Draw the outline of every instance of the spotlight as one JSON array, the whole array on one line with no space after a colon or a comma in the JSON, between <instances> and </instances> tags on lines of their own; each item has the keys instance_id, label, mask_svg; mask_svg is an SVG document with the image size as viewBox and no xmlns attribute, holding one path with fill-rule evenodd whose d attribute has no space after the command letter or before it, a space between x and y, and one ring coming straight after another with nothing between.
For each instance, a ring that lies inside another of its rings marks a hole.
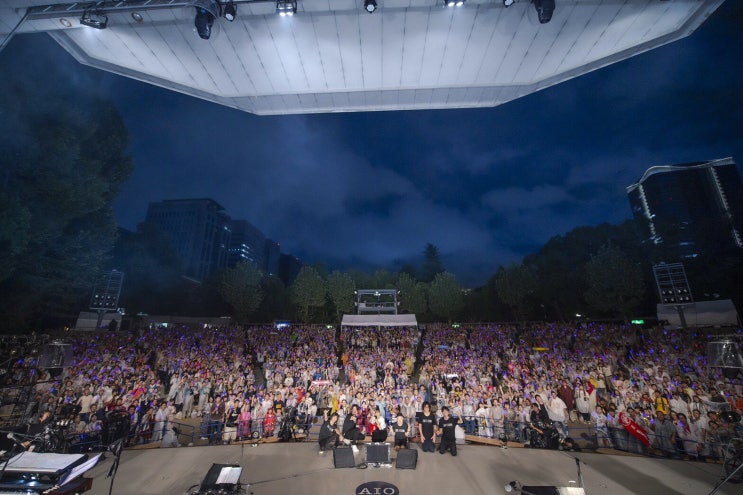
<instances>
[{"instance_id":1,"label":"spotlight","mask_svg":"<svg viewBox=\"0 0 743 495\"><path fill-rule=\"evenodd\" d=\"M511 492L519 490L519 485L518 481L512 481L507 484L504 487L505 492Z\"/></svg>"},{"instance_id":2,"label":"spotlight","mask_svg":"<svg viewBox=\"0 0 743 495\"><path fill-rule=\"evenodd\" d=\"M534 5L538 15L539 21L542 24L546 24L551 20L555 7L555 0L533 0Z\"/></svg>"},{"instance_id":3,"label":"spotlight","mask_svg":"<svg viewBox=\"0 0 743 495\"><path fill-rule=\"evenodd\" d=\"M464 0L445 0L445 6L448 7L460 7L464 4Z\"/></svg>"},{"instance_id":4,"label":"spotlight","mask_svg":"<svg viewBox=\"0 0 743 495\"><path fill-rule=\"evenodd\" d=\"M143 21L143 16L138 12L132 12L131 15L132 19L138 23L142 23Z\"/></svg>"},{"instance_id":5,"label":"spotlight","mask_svg":"<svg viewBox=\"0 0 743 495\"><path fill-rule=\"evenodd\" d=\"M297 5L296 0L277 0L276 9L280 16L292 16L296 13L297 9Z\"/></svg>"},{"instance_id":6,"label":"spotlight","mask_svg":"<svg viewBox=\"0 0 743 495\"><path fill-rule=\"evenodd\" d=\"M71 27L72 25L70 21L68 19L64 18L60 18L59 20L60 24L67 28Z\"/></svg>"},{"instance_id":7,"label":"spotlight","mask_svg":"<svg viewBox=\"0 0 743 495\"><path fill-rule=\"evenodd\" d=\"M220 13L220 7L216 0L196 0L192 3L196 10L196 14L194 24L198 34L201 38L206 40L210 38L213 23L216 17L218 17Z\"/></svg>"},{"instance_id":8,"label":"spotlight","mask_svg":"<svg viewBox=\"0 0 743 495\"><path fill-rule=\"evenodd\" d=\"M227 20L231 22L236 18L237 10L236 4L231 0L225 5L223 17Z\"/></svg>"},{"instance_id":9,"label":"spotlight","mask_svg":"<svg viewBox=\"0 0 743 495\"><path fill-rule=\"evenodd\" d=\"M515 0L503 0L503 3L504 7L509 7L515 3Z\"/></svg>"},{"instance_id":10,"label":"spotlight","mask_svg":"<svg viewBox=\"0 0 743 495\"><path fill-rule=\"evenodd\" d=\"M108 17L103 13L99 11L94 12L90 10L85 10L80 20L80 24L97 29L104 29L107 27Z\"/></svg>"},{"instance_id":11,"label":"spotlight","mask_svg":"<svg viewBox=\"0 0 743 495\"><path fill-rule=\"evenodd\" d=\"M365 0L364 5L365 10L369 13L373 13L377 8L377 2L374 0Z\"/></svg>"}]
</instances>

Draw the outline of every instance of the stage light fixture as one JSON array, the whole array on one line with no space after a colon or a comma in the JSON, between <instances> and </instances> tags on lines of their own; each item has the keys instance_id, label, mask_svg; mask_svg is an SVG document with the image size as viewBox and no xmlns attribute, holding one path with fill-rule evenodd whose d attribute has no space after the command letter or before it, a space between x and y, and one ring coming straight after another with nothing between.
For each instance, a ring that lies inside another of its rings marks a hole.
<instances>
[{"instance_id":1,"label":"stage light fixture","mask_svg":"<svg viewBox=\"0 0 743 495\"><path fill-rule=\"evenodd\" d=\"M66 28L68 28L72 26L72 24L68 19L64 18L60 18L59 20L60 24Z\"/></svg>"},{"instance_id":2,"label":"stage light fixture","mask_svg":"<svg viewBox=\"0 0 743 495\"><path fill-rule=\"evenodd\" d=\"M142 23L143 21L143 16L138 12L132 12L131 15L132 19L138 23Z\"/></svg>"},{"instance_id":3,"label":"stage light fixture","mask_svg":"<svg viewBox=\"0 0 743 495\"><path fill-rule=\"evenodd\" d=\"M377 8L377 4L376 0L365 0L364 5L365 10L369 13L374 13Z\"/></svg>"},{"instance_id":4,"label":"stage light fixture","mask_svg":"<svg viewBox=\"0 0 743 495\"><path fill-rule=\"evenodd\" d=\"M297 9L297 4L296 0L277 0L276 8L277 12L280 16L292 16L296 13Z\"/></svg>"},{"instance_id":5,"label":"stage light fixture","mask_svg":"<svg viewBox=\"0 0 743 495\"><path fill-rule=\"evenodd\" d=\"M192 3L196 10L194 25L200 38L207 40L210 38L213 24L216 17L218 17L220 13L220 7L216 0L196 0Z\"/></svg>"},{"instance_id":6,"label":"stage light fixture","mask_svg":"<svg viewBox=\"0 0 743 495\"><path fill-rule=\"evenodd\" d=\"M445 0L445 6L448 7L461 7L465 2L465 0Z\"/></svg>"},{"instance_id":7,"label":"stage light fixture","mask_svg":"<svg viewBox=\"0 0 743 495\"><path fill-rule=\"evenodd\" d=\"M223 16L227 21L231 22L235 20L237 13L237 8L234 2L231 0L224 6L224 12Z\"/></svg>"},{"instance_id":8,"label":"stage light fixture","mask_svg":"<svg viewBox=\"0 0 743 495\"><path fill-rule=\"evenodd\" d=\"M503 3L504 7L509 7L515 3L515 0L503 0Z\"/></svg>"},{"instance_id":9,"label":"stage light fixture","mask_svg":"<svg viewBox=\"0 0 743 495\"><path fill-rule=\"evenodd\" d=\"M512 481L510 482L504 486L504 491L509 493L515 491L519 490L519 485L518 481Z\"/></svg>"},{"instance_id":10,"label":"stage light fixture","mask_svg":"<svg viewBox=\"0 0 743 495\"><path fill-rule=\"evenodd\" d=\"M104 13L99 11L85 10L82 15L80 19L80 24L97 29L101 30L107 28L108 17Z\"/></svg>"},{"instance_id":11,"label":"stage light fixture","mask_svg":"<svg viewBox=\"0 0 743 495\"><path fill-rule=\"evenodd\" d=\"M555 7L555 0L533 0L534 5L538 15L539 23L544 24L549 23L554 13Z\"/></svg>"}]
</instances>

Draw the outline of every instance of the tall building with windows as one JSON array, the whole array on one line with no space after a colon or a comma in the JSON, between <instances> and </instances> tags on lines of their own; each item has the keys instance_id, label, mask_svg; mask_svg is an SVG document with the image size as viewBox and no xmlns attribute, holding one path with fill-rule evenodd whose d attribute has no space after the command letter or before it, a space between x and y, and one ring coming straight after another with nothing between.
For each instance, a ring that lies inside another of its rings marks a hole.
<instances>
[{"instance_id":1,"label":"tall building with windows","mask_svg":"<svg viewBox=\"0 0 743 495\"><path fill-rule=\"evenodd\" d=\"M270 275L279 276L280 249L280 245L276 242L270 239L266 239L265 244L265 259L263 269L266 274Z\"/></svg>"},{"instance_id":2,"label":"tall building with windows","mask_svg":"<svg viewBox=\"0 0 743 495\"><path fill-rule=\"evenodd\" d=\"M261 231L249 222L245 220L231 220L231 240L229 250L228 266L233 266L242 262L253 262L260 270L265 271L266 249L266 237Z\"/></svg>"},{"instance_id":3,"label":"tall building with windows","mask_svg":"<svg viewBox=\"0 0 743 495\"><path fill-rule=\"evenodd\" d=\"M202 199L178 199L149 203L145 221L156 226L169 238L183 265L185 276L202 281L212 274L226 267L228 259L228 249L230 245L231 231L230 219L222 206L212 199L204 198Z\"/></svg>"},{"instance_id":4,"label":"tall building with windows","mask_svg":"<svg viewBox=\"0 0 743 495\"><path fill-rule=\"evenodd\" d=\"M634 217L640 227L645 241L656 244L677 245L681 257L693 258L701 254L712 254L727 249L743 249L743 186L739 170L731 157L712 161L650 167L637 182L626 188Z\"/></svg>"}]
</instances>

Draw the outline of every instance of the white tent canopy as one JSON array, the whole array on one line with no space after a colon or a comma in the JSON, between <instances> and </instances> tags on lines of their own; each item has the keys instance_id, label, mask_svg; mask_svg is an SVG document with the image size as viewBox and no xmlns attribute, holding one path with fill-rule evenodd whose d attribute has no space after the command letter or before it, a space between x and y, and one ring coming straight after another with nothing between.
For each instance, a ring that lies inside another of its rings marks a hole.
<instances>
[{"instance_id":1,"label":"white tent canopy","mask_svg":"<svg viewBox=\"0 0 743 495\"><path fill-rule=\"evenodd\" d=\"M417 321L414 314L399 314L395 315L385 314L367 314L361 315L345 314L342 320L342 326L378 326L387 327L410 326L417 326Z\"/></svg>"}]
</instances>

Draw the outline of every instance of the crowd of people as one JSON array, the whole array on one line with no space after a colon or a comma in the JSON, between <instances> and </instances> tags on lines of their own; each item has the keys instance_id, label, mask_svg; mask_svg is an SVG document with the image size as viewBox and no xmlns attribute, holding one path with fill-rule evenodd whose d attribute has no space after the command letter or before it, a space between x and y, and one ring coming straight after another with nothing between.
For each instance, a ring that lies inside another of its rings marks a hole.
<instances>
[{"instance_id":1,"label":"crowd of people","mask_svg":"<svg viewBox=\"0 0 743 495\"><path fill-rule=\"evenodd\" d=\"M570 436L568 427L590 426L600 446L694 458L719 457L725 441L741 433L740 415L743 411L743 386L740 375L730 380L706 364L706 336L692 330L641 329L627 325L594 323L570 324L541 323L524 325L470 325L429 324L420 327L342 328L314 325L187 328L182 326L141 329L135 332L75 333L68 336L75 357L73 366L55 370L37 368L35 353L20 354L4 376L3 403L12 402L19 385L32 384L34 395L26 412L29 418L43 414L71 419L67 432L71 439L99 435L109 413L129 417L131 444L156 441L172 443L179 422L196 417L202 426L199 435L211 442L230 442L254 436L279 436L286 421L307 430L312 423L330 423L329 432L352 424L359 435L382 441L390 433L399 448L415 437L429 450L429 442L436 439L442 418L454 429L459 422L464 434L521 442L534 446L548 446L553 436L560 443ZM435 418L431 424L422 421L427 407ZM645 433L650 441L643 443L635 428ZM340 431L337 441L353 440Z\"/></svg>"}]
</instances>

